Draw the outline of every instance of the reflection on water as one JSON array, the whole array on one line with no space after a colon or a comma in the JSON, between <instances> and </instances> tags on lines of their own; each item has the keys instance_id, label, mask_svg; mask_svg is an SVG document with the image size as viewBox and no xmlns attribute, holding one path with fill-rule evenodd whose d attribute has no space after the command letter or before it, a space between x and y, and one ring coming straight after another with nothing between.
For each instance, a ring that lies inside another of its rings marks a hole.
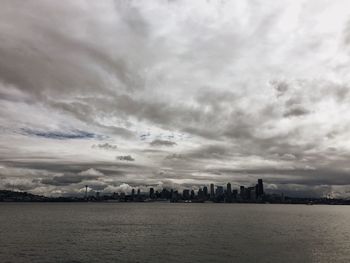
<instances>
[{"instance_id":1,"label":"reflection on water","mask_svg":"<svg viewBox=\"0 0 350 263\"><path fill-rule=\"evenodd\" d=\"M208 204L134 203L64 203L60 204L52 203L1 203L0 208L0 262L211 262L350 262L350 207L344 206L269 205L249 204Z\"/></svg>"}]
</instances>

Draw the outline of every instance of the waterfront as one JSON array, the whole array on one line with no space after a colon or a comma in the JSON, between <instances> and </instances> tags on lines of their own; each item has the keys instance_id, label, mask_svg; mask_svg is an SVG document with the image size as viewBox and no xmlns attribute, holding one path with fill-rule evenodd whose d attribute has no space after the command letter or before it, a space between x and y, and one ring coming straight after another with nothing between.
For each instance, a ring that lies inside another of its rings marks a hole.
<instances>
[{"instance_id":1,"label":"waterfront","mask_svg":"<svg viewBox=\"0 0 350 263\"><path fill-rule=\"evenodd\" d=\"M346 206L327 206L243 204L221 204L131 203L0 203L0 262L350 262L350 209Z\"/></svg>"}]
</instances>

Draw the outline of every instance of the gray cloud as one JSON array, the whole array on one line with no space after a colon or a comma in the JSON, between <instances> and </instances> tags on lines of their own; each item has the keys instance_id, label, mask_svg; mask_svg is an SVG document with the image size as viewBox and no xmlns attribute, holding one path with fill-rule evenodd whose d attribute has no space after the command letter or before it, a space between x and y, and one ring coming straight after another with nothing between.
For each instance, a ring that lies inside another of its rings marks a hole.
<instances>
[{"instance_id":1,"label":"gray cloud","mask_svg":"<svg viewBox=\"0 0 350 263\"><path fill-rule=\"evenodd\" d=\"M165 140L161 140L157 139L158 140L154 140L149 144L152 146L166 146L171 147L175 145L176 145L176 143L172 141Z\"/></svg>"},{"instance_id":2,"label":"gray cloud","mask_svg":"<svg viewBox=\"0 0 350 263\"><path fill-rule=\"evenodd\" d=\"M95 145L95 144L91 146L94 150L95 148L99 149L102 149L107 150L114 151L118 149L117 145L113 145L108 143L103 143L105 144L99 144Z\"/></svg>"},{"instance_id":3,"label":"gray cloud","mask_svg":"<svg viewBox=\"0 0 350 263\"><path fill-rule=\"evenodd\" d=\"M301 107L294 107L289 109L287 109L289 110L285 112L283 116L286 117L297 117L309 114L309 111L308 110Z\"/></svg>"},{"instance_id":4,"label":"gray cloud","mask_svg":"<svg viewBox=\"0 0 350 263\"><path fill-rule=\"evenodd\" d=\"M135 159L129 155L124 155L126 156L117 156L117 159L123 161L135 161Z\"/></svg>"}]
</instances>

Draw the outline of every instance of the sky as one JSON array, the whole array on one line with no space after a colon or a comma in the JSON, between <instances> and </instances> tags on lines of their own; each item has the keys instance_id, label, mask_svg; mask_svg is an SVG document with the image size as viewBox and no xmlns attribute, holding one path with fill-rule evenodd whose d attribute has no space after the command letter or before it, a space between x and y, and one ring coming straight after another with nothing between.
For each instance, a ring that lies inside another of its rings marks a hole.
<instances>
[{"instance_id":1,"label":"sky","mask_svg":"<svg viewBox=\"0 0 350 263\"><path fill-rule=\"evenodd\" d=\"M146 192L150 188L197 189L211 183L223 185L230 181L234 188L253 185L258 178L263 178L266 192L300 196L317 196L350 197L350 2L346 0L310 0L188 1L184 0L116 1L86 1L2 0L0 7L0 189L16 190L51 196L83 194L85 184L93 192L113 193L138 188Z\"/></svg>"}]
</instances>

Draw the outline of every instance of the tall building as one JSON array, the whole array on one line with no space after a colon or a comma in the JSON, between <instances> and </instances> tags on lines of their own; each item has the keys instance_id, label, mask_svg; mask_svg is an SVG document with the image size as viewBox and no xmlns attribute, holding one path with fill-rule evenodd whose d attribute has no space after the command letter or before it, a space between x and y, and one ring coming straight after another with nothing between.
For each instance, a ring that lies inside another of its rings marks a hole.
<instances>
[{"instance_id":1,"label":"tall building","mask_svg":"<svg viewBox=\"0 0 350 263\"><path fill-rule=\"evenodd\" d=\"M203 194L206 199L208 195L208 190L207 186L204 186L203 190Z\"/></svg>"},{"instance_id":2,"label":"tall building","mask_svg":"<svg viewBox=\"0 0 350 263\"><path fill-rule=\"evenodd\" d=\"M124 192L120 193L120 201L126 201L126 197Z\"/></svg>"},{"instance_id":3,"label":"tall building","mask_svg":"<svg viewBox=\"0 0 350 263\"><path fill-rule=\"evenodd\" d=\"M112 200L113 199L115 200L119 198L119 194L116 192L114 192L112 196Z\"/></svg>"},{"instance_id":4,"label":"tall building","mask_svg":"<svg viewBox=\"0 0 350 263\"><path fill-rule=\"evenodd\" d=\"M210 198L213 199L215 198L214 185L215 184L210 184Z\"/></svg>"},{"instance_id":5,"label":"tall building","mask_svg":"<svg viewBox=\"0 0 350 263\"><path fill-rule=\"evenodd\" d=\"M238 191L239 190L235 189L233 190L232 191L232 197L233 199L237 199Z\"/></svg>"},{"instance_id":6,"label":"tall building","mask_svg":"<svg viewBox=\"0 0 350 263\"><path fill-rule=\"evenodd\" d=\"M245 187L244 186L240 186L240 194L239 192L240 197L242 200L246 199L246 194Z\"/></svg>"},{"instance_id":7,"label":"tall building","mask_svg":"<svg viewBox=\"0 0 350 263\"><path fill-rule=\"evenodd\" d=\"M246 188L246 196L247 200L254 201L256 200L256 193L254 185L253 187L250 187Z\"/></svg>"},{"instance_id":8,"label":"tall building","mask_svg":"<svg viewBox=\"0 0 350 263\"><path fill-rule=\"evenodd\" d=\"M191 190L191 195L190 196L192 201L195 197L195 193L194 190Z\"/></svg>"},{"instance_id":9,"label":"tall building","mask_svg":"<svg viewBox=\"0 0 350 263\"><path fill-rule=\"evenodd\" d=\"M218 197L223 196L224 192L224 190L223 186L217 186L216 191L216 197Z\"/></svg>"},{"instance_id":10,"label":"tall building","mask_svg":"<svg viewBox=\"0 0 350 263\"><path fill-rule=\"evenodd\" d=\"M190 190L186 189L184 190L183 191L183 199L188 200L190 199Z\"/></svg>"},{"instance_id":11,"label":"tall building","mask_svg":"<svg viewBox=\"0 0 350 263\"><path fill-rule=\"evenodd\" d=\"M150 188L149 193L149 197L152 199L154 199L154 188Z\"/></svg>"},{"instance_id":12,"label":"tall building","mask_svg":"<svg viewBox=\"0 0 350 263\"><path fill-rule=\"evenodd\" d=\"M215 202L223 202L225 199L224 191L224 187L222 186L217 186L215 193Z\"/></svg>"},{"instance_id":13,"label":"tall building","mask_svg":"<svg viewBox=\"0 0 350 263\"><path fill-rule=\"evenodd\" d=\"M164 199L165 199L169 198L169 194L170 192L166 189L164 187L161 193L161 198Z\"/></svg>"},{"instance_id":14,"label":"tall building","mask_svg":"<svg viewBox=\"0 0 350 263\"><path fill-rule=\"evenodd\" d=\"M171 194L171 202L177 202L178 198L178 191L173 191L172 189Z\"/></svg>"},{"instance_id":15,"label":"tall building","mask_svg":"<svg viewBox=\"0 0 350 263\"><path fill-rule=\"evenodd\" d=\"M226 192L225 198L225 202L229 202L228 203L232 202L232 191L231 184L229 183L227 183Z\"/></svg>"},{"instance_id":16,"label":"tall building","mask_svg":"<svg viewBox=\"0 0 350 263\"><path fill-rule=\"evenodd\" d=\"M226 191L228 196L231 196L232 192L231 184L229 183L227 183L227 187Z\"/></svg>"},{"instance_id":17,"label":"tall building","mask_svg":"<svg viewBox=\"0 0 350 263\"><path fill-rule=\"evenodd\" d=\"M262 179L258 179L258 186L257 193L257 197L260 197L264 195L263 182L263 180Z\"/></svg>"},{"instance_id":18,"label":"tall building","mask_svg":"<svg viewBox=\"0 0 350 263\"><path fill-rule=\"evenodd\" d=\"M198 193L198 199L203 200L205 196L204 197L204 193L202 189L203 188L199 188Z\"/></svg>"}]
</instances>

